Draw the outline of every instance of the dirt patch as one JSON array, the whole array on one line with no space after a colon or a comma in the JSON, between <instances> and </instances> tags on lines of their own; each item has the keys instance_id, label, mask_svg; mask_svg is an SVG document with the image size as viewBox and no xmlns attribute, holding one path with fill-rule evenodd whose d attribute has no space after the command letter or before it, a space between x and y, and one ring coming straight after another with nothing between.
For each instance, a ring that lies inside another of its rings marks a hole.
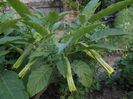
<instances>
[{"instance_id":1,"label":"dirt patch","mask_svg":"<svg viewBox=\"0 0 133 99\"><path fill-rule=\"evenodd\" d=\"M96 91L90 94L88 99L129 99L128 96L128 94L126 90L124 90L116 88L111 88L113 89L109 88L101 88L101 90L100 91Z\"/></svg>"},{"instance_id":2,"label":"dirt patch","mask_svg":"<svg viewBox=\"0 0 133 99\"><path fill-rule=\"evenodd\" d=\"M81 97L78 99L130 99L128 96L128 91L126 90L121 89L121 87L116 86L112 88L107 87L106 88L104 84L99 91L95 91L91 93L86 97L86 96L82 98ZM53 85L50 85L47 89L42 95L40 98L41 99L60 99L60 94L57 86Z\"/></svg>"},{"instance_id":3,"label":"dirt patch","mask_svg":"<svg viewBox=\"0 0 133 99\"><path fill-rule=\"evenodd\" d=\"M59 89L58 86L53 85L55 84L51 84L47 89L41 96L40 99L60 99L60 97L59 90L57 89Z\"/></svg>"}]
</instances>

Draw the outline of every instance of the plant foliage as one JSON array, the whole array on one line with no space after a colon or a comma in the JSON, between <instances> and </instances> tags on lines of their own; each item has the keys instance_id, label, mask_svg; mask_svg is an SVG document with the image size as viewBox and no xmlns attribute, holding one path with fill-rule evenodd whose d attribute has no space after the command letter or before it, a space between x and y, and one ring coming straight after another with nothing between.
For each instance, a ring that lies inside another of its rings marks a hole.
<instances>
[{"instance_id":1,"label":"plant foliage","mask_svg":"<svg viewBox=\"0 0 133 99\"><path fill-rule=\"evenodd\" d=\"M92 31L102 24L100 21L100 19L107 15L112 13L130 4L133 4L132 0L123 1L112 5L109 7L95 14L94 12L99 5L99 0L91 0L87 5L83 11L78 16L76 23L66 22L59 21L62 17L71 12L66 12L59 14L56 12L51 12L47 15L44 15L38 11L34 14L29 10L27 6L26 6L18 0L7 0L20 16L22 18L13 20L6 21L0 24L0 33L4 33L0 37L2 49L10 49L9 51L19 53L19 57L16 62L12 62L15 64L9 69L16 71L20 78L28 78L28 82L26 83L28 95L32 97L47 87L51 82L50 80L53 74L55 75L57 71L65 78L68 84L69 89L71 92L79 90L76 86L74 76L77 75L78 77L78 81L84 86L88 88L90 87L93 81L93 76L92 69L86 61L80 60L78 62L76 58L71 59L70 57L78 52L83 53L87 55L100 63L103 68L110 74L115 70L107 64L102 58L98 51L105 48L104 46L96 45L90 48L94 44L100 44L99 41L108 37L118 35L130 35L130 33L124 32L114 29L108 29L103 32L99 31L96 33L92 34ZM22 87L21 82L19 85L17 84L18 87L21 93L21 96L19 93L15 93L17 96L12 99L18 99L17 95L25 98L22 99L28 99L23 92L24 89L19 87ZM0 74L1 75L12 76L9 80L15 76L11 74L6 74L6 70L4 68ZM16 82L12 81L8 87L15 88L17 81ZM89 43L85 43L86 35L87 34L91 36L87 38ZM4 95L3 98L8 96L10 94L10 90L8 90L9 93ZM7 87L2 86L0 93ZM6 57L4 55L9 53L5 52L2 57ZM0 86L3 83L0 79ZM113 49L109 47L105 49ZM43 65L39 65L38 63L39 62ZM65 27L61 26L65 24ZM13 92L19 92L14 90Z\"/></svg>"}]
</instances>

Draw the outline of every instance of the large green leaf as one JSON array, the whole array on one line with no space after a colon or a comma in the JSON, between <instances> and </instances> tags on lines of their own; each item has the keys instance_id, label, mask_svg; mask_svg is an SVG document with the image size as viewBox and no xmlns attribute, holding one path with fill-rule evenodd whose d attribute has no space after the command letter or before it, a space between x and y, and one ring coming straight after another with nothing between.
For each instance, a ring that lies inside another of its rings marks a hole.
<instances>
[{"instance_id":1,"label":"large green leaf","mask_svg":"<svg viewBox=\"0 0 133 99\"><path fill-rule=\"evenodd\" d=\"M43 26L36 22L23 22L28 25L34 29L43 36L47 34L48 34L48 32Z\"/></svg>"},{"instance_id":2,"label":"large green leaf","mask_svg":"<svg viewBox=\"0 0 133 99\"><path fill-rule=\"evenodd\" d=\"M2 23L0 23L0 34L4 32L6 30L12 27L17 23L19 19L16 19L12 20L6 21Z\"/></svg>"},{"instance_id":3,"label":"large green leaf","mask_svg":"<svg viewBox=\"0 0 133 99\"><path fill-rule=\"evenodd\" d=\"M63 18L65 15L70 14L73 12L71 11L66 11L59 13L59 19Z\"/></svg>"},{"instance_id":4,"label":"large green leaf","mask_svg":"<svg viewBox=\"0 0 133 99\"><path fill-rule=\"evenodd\" d=\"M0 90L1 88L0 93L0 99L29 99L24 87L23 83L21 82L23 81L18 78L16 73L12 71L6 71L8 70L0 72Z\"/></svg>"},{"instance_id":5,"label":"large green leaf","mask_svg":"<svg viewBox=\"0 0 133 99\"><path fill-rule=\"evenodd\" d=\"M42 12L44 11L42 11L37 8L32 8L36 14L34 14L38 16L36 17L43 18L45 17L45 14Z\"/></svg>"},{"instance_id":6,"label":"large green leaf","mask_svg":"<svg viewBox=\"0 0 133 99\"><path fill-rule=\"evenodd\" d=\"M88 11L89 13L92 9L92 7L93 9L99 0L91 0L86 6L83 11L82 14L88 14Z\"/></svg>"},{"instance_id":7,"label":"large green leaf","mask_svg":"<svg viewBox=\"0 0 133 99\"><path fill-rule=\"evenodd\" d=\"M58 21L59 21L59 14L56 12L49 12L47 17L45 19L48 23L49 21L49 24L53 25L55 23Z\"/></svg>"},{"instance_id":8,"label":"large green leaf","mask_svg":"<svg viewBox=\"0 0 133 99\"><path fill-rule=\"evenodd\" d=\"M27 15L29 18L30 22L35 22L39 24L44 24L44 18L46 17L42 17L35 13L32 15ZM43 13L42 12L42 14L43 14Z\"/></svg>"},{"instance_id":9,"label":"large green leaf","mask_svg":"<svg viewBox=\"0 0 133 99\"><path fill-rule=\"evenodd\" d=\"M6 2L4 2L1 0L0 2L0 6L6 6Z\"/></svg>"},{"instance_id":10,"label":"large green leaf","mask_svg":"<svg viewBox=\"0 0 133 99\"><path fill-rule=\"evenodd\" d=\"M68 26L73 29L77 29L78 27L78 25L74 23L70 22L64 22L62 23Z\"/></svg>"},{"instance_id":11,"label":"large green leaf","mask_svg":"<svg viewBox=\"0 0 133 99\"><path fill-rule=\"evenodd\" d=\"M35 51L33 51L29 57L30 61L31 60L35 58L44 57L44 58L48 57L48 56L50 53L50 51L46 50L42 49L44 50L40 50L39 46Z\"/></svg>"},{"instance_id":12,"label":"large green leaf","mask_svg":"<svg viewBox=\"0 0 133 99\"><path fill-rule=\"evenodd\" d=\"M10 43L14 41L23 40L23 38L18 36L14 37L4 37L0 39L0 46L1 44Z\"/></svg>"},{"instance_id":13,"label":"large green leaf","mask_svg":"<svg viewBox=\"0 0 133 99\"><path fill-rule=\"evenodd\" d=\"M120 10L122 8L127 6L131 4L133 4L133 0L124 0L126 1L122 1L115 4L113 4L108 7L93 15L89 21L92 22L97 21L104 17L105 16L109 15L115 12L116 11Z\"/></svg>"},{"instance_id":14,"label":"large green leaf","mask_svg":"<svg viewBox=\"0 0 133 99\"><path fill-rule=\"evenodd\" d=\"M63 57L59 56L58 57L58 61L56 63L57 68L60 73L61 74L62 74L65 79L66 76L66 71L67 73L66 68L67 68L63 60L64 60Z\"/></svg>"},{"instance_id":15,"label":"large green leaf","mask_svg":"<svg viewBox=\"0 0 133 99\"><path fill-rule=\"evenodd\" d=\"M9 50L1 50L0 53L0 57L5 55L9 53L11 51Z\"/></svg>"},{"instance_id":16,"label":"large green leaf","mask_svg":"<svg viewBox=\"0 0 133 99\"><path fill-rule=\"evenodd\" d=\"M34 51L30 54L29 59L31 60L35 58L41 57L45 56L46 58L49 54L49 53L42 51Z\"/></svg>"},{"instance_id":17,"label":"large green leaf","mask_svg":"<svg viewBox=\"0 0 133 99\"><path fill-rule=\"evenodd\" d=\"M72 38L70 38L67 42L63 43L60 43L56 42L55 44L58 49L58 54L62 52L65 48L69 46L69 45L72 40Z\"/></svg>"},{"instance_id":18,"label":"large green leaf","mask_svg":"<svg viewBox=\"0 0 133 99\"><path fill-rule=\"evenodd\" d=\"M98 24L90 24L87 26L83 26L75 31L74 32L72 35L73 39L72 42L75 43L82 37L87 33L88 33L92 30L96 28L96 27L100 25L100 23L96 23Z\"/></svg>"},{"instance_id":19,"label":"large green leaf","mask_svg":"<svg viewBox=\"0 0 133 99\"><path fill-rule=\"evenodd\" d=\"M87 21L86 20L86 16L82 14L79 14L78 17L77 23L81 25L84 25Z\"/></svg>"},{"instance_id":20,"label":"large green leaf","mask_svg":"<svg viewBox=\"0 0 133 99\"><path fill-rule=\"evenodd\" d=\"M92 44L87 48L92 49L100 49L113 50L122 50L122 49L111 45L103 44Z\"/></svg>"},{"instance_id":21,"label":"large green leaf","mask_svg":"<svg viewBox=\"0 0 133 99\"><path fill-rule=\"evenodd\" d=\"M52 72L52 68L51 68L48 66L42 66L33 71L31 73L28 80L27 89L30 96L31 98L33 96L44 89L45 88L46 88L49 82L50 77Z\"/></svg>"},{"instance_id":22,"label":"large green leaf","mask_svg":"<svg viewBox=\"0 0 133 99\"><path fill-rule=\"evenodd\" d=\"M54 31L58 29L62 24L62 22L57 22L53 25L52 30L53 31Z\"/></svg>"},{"instance_id":23,"label":"large green leaf","mask_svg":"<svg viewBox=\"0 0 133 99\"><path fill-rule=\"evenodd\" d=\"M20 16L26 19L30 19L25 15L31 15L32 14L27 6L21 2L19 1L21 0L7 0L11 5L19 14Z\"/></svg>"},{"instance_id":24,"label":"large green leaf","mask_svg":"<svg viewBox=\"0 0 133 99\"><path fill-rule=\"evenodd\" d=\"M99 31L94 33L91 37L91 38L93 41L97 41L104 38L111 36L116 36L129 35L133 35L132 33L125 32L117 29L107 29L105 30Z\"/></svg>"},{"instance_id":25,"label":"large green leaf","mask_svg":"<svg viewBox=\"0 0 133 99\"><path fill-rule=\"evenodd\" d=\"M86 6L83 11L82 14L86 16L87 19L89 19L92 15L93 13L94 15L95 10L99 5L100 3L97 2L100 0L91 0ZM87 20L87 21L88 21L89 20Z\"/></svg>"},{"instance_id":26,"label":"large green leaf","mask_svg":"<svg viewBox=\"0 0 133 99\"><path fill-rule=\"evenodd\" d=\"M12 10L11 11L9 10L10 11L6 11L4 14L0 15L0 22L5 22L5 21L13 19L15 14L16 14L16 11Z\"/></svg>"},{"instance_id":27,"label":"large green leaf","mask_svg":"<svg viewBox=\"0 0 133 99\"><path fill-rule=\"evenodd\" d=\"M24 18L25 22L24 23L30 26L36 30L36 31L42 35L47 34L47 30L42 26L39 24L35 22L27 22L30 21L29 15L30 16L32 16L32 14L26 5L21 2L18 0L7 0L16 11L17 11L20 16Z\"/></svg>"},{"instance_id":28,"label":"large green leaf","mask_svg":"<svg viewBox=\"0 0 133 99\"><path fill-rule=\"evenodd\" d=\"M83 45L85 46L80 46L79 49L82 50L96 49L110 50L122 50L122 49L111 45L103 44L95 44L87 45L86 43L78 42L82 45Z\"/></svg>"},{"instance_id":29,"label":"large green leaf","mask_svg":"<svg viewBox=\"0 0 133 99\"><path fill-rule=\"evenodd\" d=\"M92 84L93 80L93 74L89 66L89 65L84 62L80 60L75 60L72 64L72 68L75 73L77 74L79 82L84 86L89 88Z\"/></svg>"}]
</instances>

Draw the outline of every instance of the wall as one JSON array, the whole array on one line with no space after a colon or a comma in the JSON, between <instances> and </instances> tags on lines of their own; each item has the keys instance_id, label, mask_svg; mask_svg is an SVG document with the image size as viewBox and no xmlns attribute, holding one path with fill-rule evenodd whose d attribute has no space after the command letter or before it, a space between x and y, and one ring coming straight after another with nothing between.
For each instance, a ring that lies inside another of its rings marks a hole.
<instances>
[{"instance_id":1,"label":"wall","mask_svg":"<svg viewBox=\"0 0 133 99\"><path fill-rule=\"evenodd\" d=\"M24 3L26 3L31 9L33 7L39 9L46 14L51 11L54 11L61 12L63 9L61 2L58 0L20 0Z\"/></svg>"}]
</instances>

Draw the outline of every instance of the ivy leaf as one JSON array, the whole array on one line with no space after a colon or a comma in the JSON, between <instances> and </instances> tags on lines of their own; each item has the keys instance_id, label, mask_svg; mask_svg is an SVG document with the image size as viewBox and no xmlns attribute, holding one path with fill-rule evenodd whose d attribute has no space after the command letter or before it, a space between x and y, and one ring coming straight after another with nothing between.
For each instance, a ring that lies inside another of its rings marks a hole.
<instances>
[{"instance_id":1,"label":"ivy leaf","mask_svg":"<svg viewBox=\"0 0 133 99\"><path fill-rule=\"evenodd\" d=\"M42 66L32 71L29 77L27 86L27 90L30 96L31 97L43 90L46 86L47 88L47 86L49 82L50 77L52 72L52 68L49 66Z\"/></svg>"},{"instance_id":2,"label":"ivy leaf","mask_svg":"<svg viewBox=\"0 0 133 99\"><path fill-rule=\"evenodd\" d=\"M89 88L92 84L93 80L93 74L88 64L80 60L74 60L73 64L72 62L72 67L73 71L77 74L79 82L84 86Z\"/></svg>"},{"instance_id":3,"label":"ivy leaf","mask_svg":"<svg viewBox=\"0 0 133 99\"><path fill-rule=\"evenodd\" d=\"M0 93L0 99L29 99L24 87L23 82L22 84L22 80L20 80L15 72L11 71L7 71L9 70L0 72L0 90L1 88Z\"/></svg>"}]
</instances>

